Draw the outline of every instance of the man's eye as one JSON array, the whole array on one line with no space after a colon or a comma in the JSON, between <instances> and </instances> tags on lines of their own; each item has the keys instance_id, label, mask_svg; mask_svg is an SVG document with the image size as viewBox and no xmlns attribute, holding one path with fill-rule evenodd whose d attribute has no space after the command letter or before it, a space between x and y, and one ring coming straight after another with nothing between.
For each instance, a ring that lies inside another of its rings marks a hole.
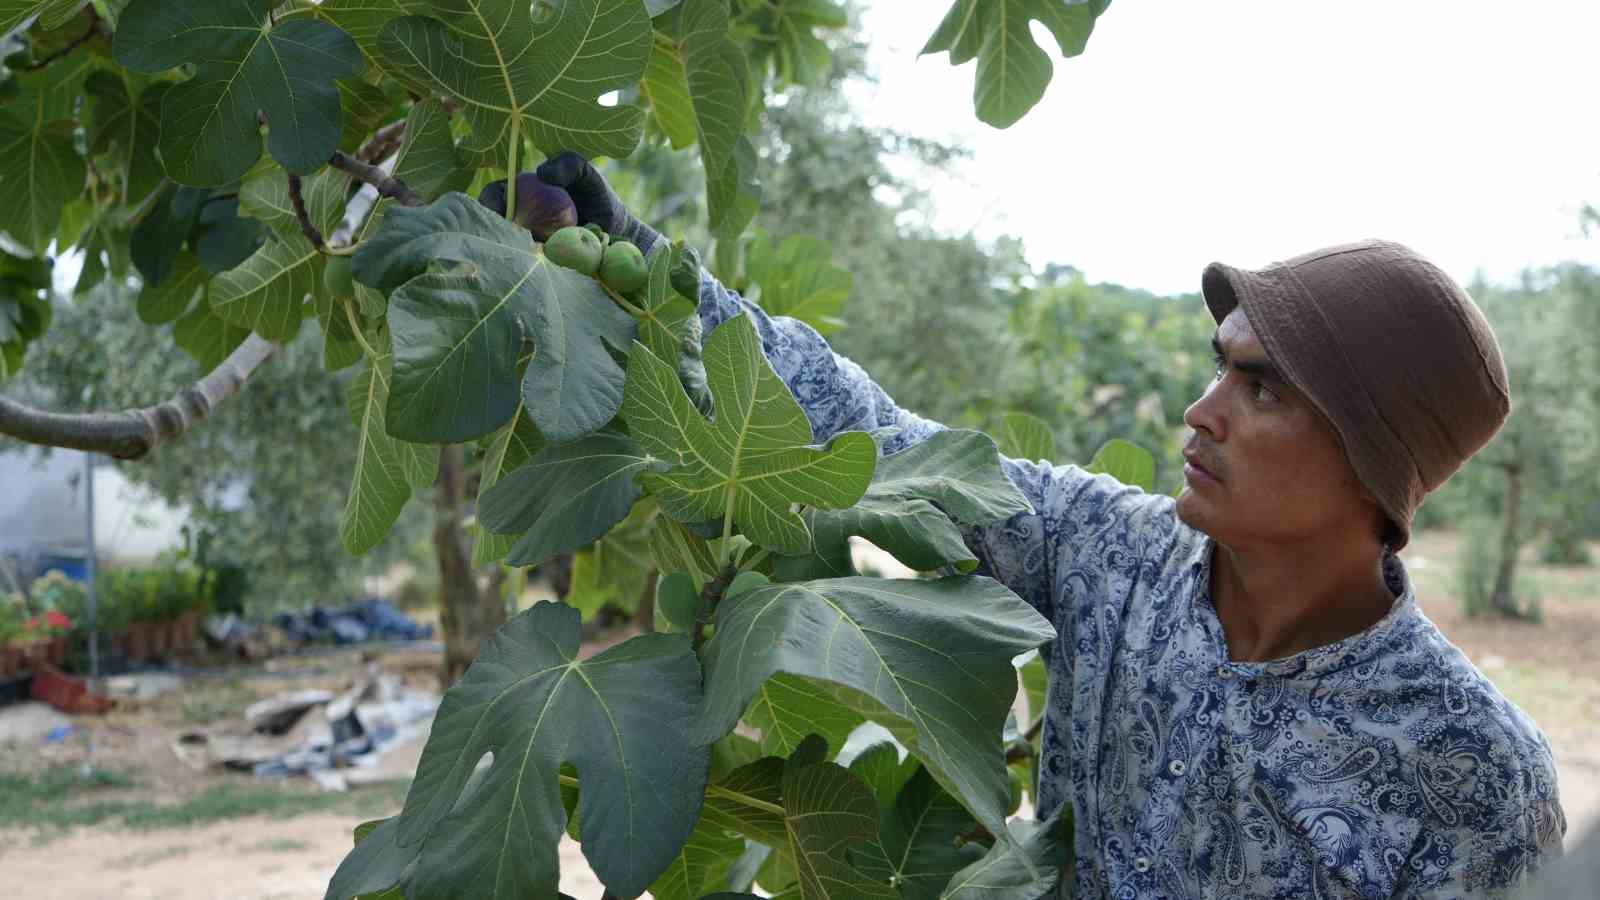
<instances>
[{"instance_id":1,"label":"man's eye","mask_svg":"<svg viewBox=\"0 0 1600 900\"><path fill-rule=\"evenodd\" d=\"M1251 384L1252 397L1258 402L1269 402L1277 398L1268 387L1262 382L1258 381Z\"/></svg>"}]
</instances>

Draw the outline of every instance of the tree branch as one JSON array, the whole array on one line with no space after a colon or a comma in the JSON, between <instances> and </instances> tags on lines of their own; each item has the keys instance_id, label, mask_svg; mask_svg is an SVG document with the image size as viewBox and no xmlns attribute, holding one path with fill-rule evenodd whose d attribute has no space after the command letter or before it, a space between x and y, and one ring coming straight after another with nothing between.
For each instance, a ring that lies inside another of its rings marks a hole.
<instances>
[{"instance_id":1,"label":"tree branch","mask_svg":"<svg viewBox=\"0 0 1600 900\"><path fill-rule=\"evenodd\" d=\"M692 635L692 647L698 657L705 641L705 630L709 626L715 609L733 580L739 573L739 569L734 564L729 564L716 576L705 585L701 592L700 600Z\"/></svg>"},{"instance_id":2,"label":"tree branch","mask_svg":"<svg viewBox=\"0 0 1600 900\"><path fill-rule=\"evenodd\" d=\"M55 61L71 53L99 33L101 20L91 5L88 10L89 14L89 24L84 33L58 49L36 61L20 67L21 71L36 71L46 67Z\"/></svg>"},{"instance_id":3,"label":"tree branch","mask_svg":"<svg viewBox=\"0 0 1600 900\"><path fill-rule=\"evenodd\" d=\"M320 251L325 249L326 245L324 237L320 231L310 220L306 207L302 191L302 184L300 176L290 172L287 176L289 195L301 230L304 236L312 243L313 247Z\"/></svg>"},{"instance_id":4,"label":"tree branch","mask_svg":"<svg viewBox=\"0 0 1600 900\"><path fill-rule=\"evenodd\" d=\"M426 202L421 195L412 190L400 180L386 174L377 167L350 157L337 150L328 161L331 166L345 172L353 178L373 186L378 192L380 196L392 198L403 205L415 207L425 206Z\"/></svg>"},{"instance_id":5,"label":"tree branch","mask_svg":"<svg viewBox=\"0 0 1600 900\"><path fill-rule=\"evenodd\" d=\"M217 405L236 393L253 371L276 349L274 345L253 333L216 368L163 403L154 406L117 412L66 414L40 410L0 395L0 433L33 444L103 453L119 459L138 459L163 442L178 437L211 414Z\"/></svg>"},{"instance_id":6,"label":"tree branch","mask_svg":"<svg viewBox=\"0 0 1600 900\"><path fill-rule=\"evenodd\" d=\"M394 152L404 140L406 120L402 119L379 128L356 152L355 158L362 162L376 165Z\"/></svg>"}]
</instances>

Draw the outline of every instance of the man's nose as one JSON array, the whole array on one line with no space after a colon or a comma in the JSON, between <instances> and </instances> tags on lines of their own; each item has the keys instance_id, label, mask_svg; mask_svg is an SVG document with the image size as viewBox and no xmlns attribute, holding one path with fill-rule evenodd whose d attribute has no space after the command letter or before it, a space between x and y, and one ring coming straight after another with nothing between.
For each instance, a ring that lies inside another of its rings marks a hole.
<instances>
[{"instance_id":1,"label":"man's nose","mask_svg":"<svg viewBox=\"0 0 1600 900\"><path fill-rule=\"evenodd\" d=\"M1184 423L1197 432L1205 432L1213 442L1222 442L1226 436L1226 424L1218 389L1222 382L1213 380L1207 387L1200 397L1186 409L1183 418Z\"/></svg>"}]
</instances>

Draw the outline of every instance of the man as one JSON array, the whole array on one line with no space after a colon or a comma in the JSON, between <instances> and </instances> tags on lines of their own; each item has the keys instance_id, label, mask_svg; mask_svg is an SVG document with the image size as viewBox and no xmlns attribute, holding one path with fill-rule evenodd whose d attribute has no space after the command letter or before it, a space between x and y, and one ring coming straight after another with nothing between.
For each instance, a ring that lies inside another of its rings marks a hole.
<instances>
[{"instance_id":1,"label":"man","mask_svg":"<svg viewBox=\"0 0 1600 900\"><path fill-rule=\"evenodd\" d=\"M1472 301L1437 268L1398 244L1370 241L1316 251L1255 272L1213 264L1203 274L1204 297L1216 321L1217 379L1184 415L1194 434L1185 450L1187 487L1175 503L1071 467L1004 459L1004 469L1035 510L967 534L983 568L1035 607L1059 632L1044 652L1051 669L1037 809L1041 818L1072 802L1078 893L1087 897L1495 897L1507 895L1548 858L1559 854L1564 825L1549 746L1535 724L1500 694L1419 610L1406 570L1394 554L1407 543L1416 506L1494 434L1510 411L1506 372L1491 330ZM884 452L903 450L942 427L897 408L881 388L802 323L770 316L702 273L699 312L708 330L737 313L752 318L770 362L804 407L819 442L846 429L899 428ZM570 190L580 216L648 250L659 235L630 215L586 160L564 153L539 167L539 178Z\"/></svg>"}]
</instances>

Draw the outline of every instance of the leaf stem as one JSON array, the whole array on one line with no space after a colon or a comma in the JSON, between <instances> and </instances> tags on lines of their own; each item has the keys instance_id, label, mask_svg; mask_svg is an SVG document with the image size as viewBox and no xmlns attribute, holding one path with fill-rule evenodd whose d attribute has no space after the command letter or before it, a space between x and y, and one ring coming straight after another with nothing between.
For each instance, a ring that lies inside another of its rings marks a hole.
<instances>
[{"instance_id":1,"label":"leaf stem","mask_svg":"<svg viewBox=\"0 0 1600 900\"><path fill-rule=\"evenodd\" d=\"M636 319L648 318L650 314L645 310L623 297L615 290L597 279L597 281L601 286L616 303Z\"/></svg>"},{"instance_id":2,"label":"leaf stem","mask_svg":"<svg viewBox=\"0 0 1600 900\"><path fill-rule=\"evenodd\" d=\"M510 130L510 140L508 152L506 187L506 200L505 217L507 221L515 223L515 219L518 152L521 138L520 131L520 112L512 115Z\"/></svg>"},{"instance_id":3,"label":"leaf stem","mask_svg":"<svg viewBox=\"0 0 1600 900\"><path fill-rule=\"evenodd\" d=\"M371 363L376 364L379 356L374 349L368 344L354 310L354 298L345 298L339 301L343 307L354 337Z\"/></svg>"}]
</instances>

